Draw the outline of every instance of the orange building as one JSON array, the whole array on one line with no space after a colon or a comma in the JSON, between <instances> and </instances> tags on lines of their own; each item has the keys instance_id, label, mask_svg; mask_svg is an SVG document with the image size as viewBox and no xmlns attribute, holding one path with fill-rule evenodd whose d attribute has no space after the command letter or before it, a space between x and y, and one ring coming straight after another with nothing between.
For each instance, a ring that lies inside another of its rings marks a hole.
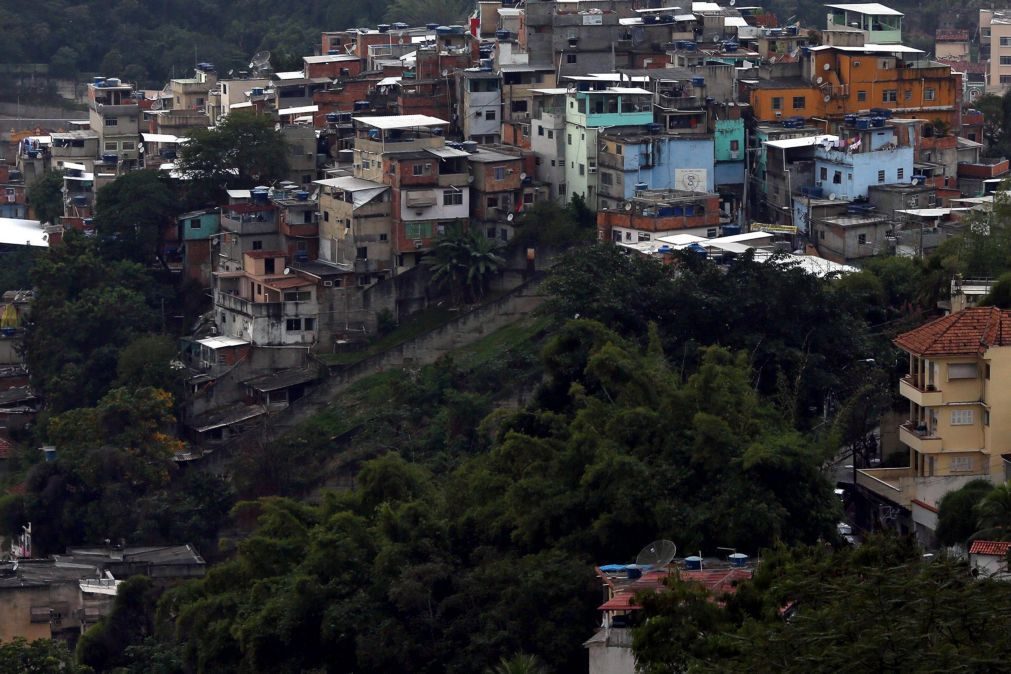
<instances>
[{"instance_id":1,"label":"orange building","mask_svg":"<svg viewBox=\"0 0 1011 674\"><path fill-rule=\"evenodd\" d=\"M898 116L929 120L940 119L959 129L962 91L961 74L952 72L951 66L927 59L921 51L900 45L824 46L810 47L801 61L801 77L741 81L742 99L749 102L756 118L767 122L795 116L808 118L815 117L838 119L846 115L870 113L872 109L888 109Z\"/></svg>"}]
</instances>

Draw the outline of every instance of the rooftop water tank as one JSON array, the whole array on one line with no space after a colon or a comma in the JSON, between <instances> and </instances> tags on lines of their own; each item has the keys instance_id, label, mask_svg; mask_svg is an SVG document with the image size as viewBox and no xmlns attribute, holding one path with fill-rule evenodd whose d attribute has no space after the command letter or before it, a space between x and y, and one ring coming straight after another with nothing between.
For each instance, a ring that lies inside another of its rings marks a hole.
<instances>
[{"instance_id":1,"label":"rooftop water tank","mask_svg":"<svg viewBox=\"0 0 1011 674\"><path fill-rule=\"evenodd\" d=\"M648 189L649 187L648 183L644 182L637 182L634 187L635 191L644 191Z\"/></svg>"},{"instance_id":2,"label":"rooftop water tank","mask_svg":"<svg viewBox=\"0 0 1011 674\"><path fill-rule=\"evenodd\" d=\"M405 30L410 27L407 23L401 22L395 22L391 24L391 28L395 30Z\"/></svg>"},{"instance_id":3,"label":"rooftop water tank","mask_svg":"<svg viewBox=\"0 0 1011 674\"><path fill-rule=\"evenodd\" d=\"M371 106L370 102L367 100L359 100L354 102L353 107L354 111L362 111L369 110Z\"/></svg>"},{"instance_id":4,"label":"rooftop water tank","mask_svg":"<svg viewBox=\"0 0 1011 674\"><path fill-rule=\"evenodd\" d=\"M260 96L264 94L264 89L261 87L253 87L251 90L251 95L254 96Z\"/></svg>"},{"instance_id":5,"label":"rooftop water tank","mask_svg":"<svg viewBox=\"0 0 1011 674\"><path fill-rule=\"evenodd\" d=\"M702 566L702 558L698 556L690 556L685 558L684 563L686 570L701 570Z\"/></svg>"},{"instance_id":6,"label":"rooftop water tank","mask_svg":"<svg viewBox=\"0 0 1011 674\"><path fill-rule=\"evenodd\" d=\"M647 125L647 130L648 128L649 133L656 134L660 133L662 130L662 125L657 123L652 123Z\"/></svg>"},{"instance_id":7,"label":"rooftop water tank","mask_svg":"<svg viewBox=\"0 0 1011 674\"><path fill-rule=\"evenodd\" d=\"M309 193L306 191L296 191L295 196L296 200L301 201L307 201L309 197Z\"/></svg>"},{"instance_id":8,"label":"rooftop water tank","mask_svg":"<svg viewBox=\"0 0 1011 674\"><path fill-rule=\"evenodd\" d=\"M508 41L511 37L510 31L506 30L496 30L495 35L496 39L500 41Z\"/></svg>"},{"instance_id":9,"label":"rooftop water tank","mask_svg":"<svg viewBox=\"0 0 1011 674\"><path fill-rule=\"evenodd\" d=\"M473 153L477 152L479 145L476 141L468 140L461 143L461 149L469 153Z\"/></svg>"},{"instance_id":10,"label":"rooftop water tank","mask_svg":"<svg viewBox=\"0 0 1011 674\"><path fill-rule=\"evenodd\" d=\"M327 113L326 116L326 121L329 123L337 123L338 119L338 114L336 113Z\"/></svg>"},{"instance_id":11,"label":"rooftop water tank","mask_svg":"<svg viewBox=\"0 0 1011 674\"><path fill-rule=\"evenodd\" d=\"M106 81L106 85L110 87L117 87L121 85L121 80L118 78L108 78Z\"/></svg>"},{"instance_id":12,"label":"rooftop water tank","mask_svg":"<svg viewBox=\"0 0 1011 674\"><path fill-rule=\"evenodd\" d=\"M379 23L378 28L379 33L388 33L390 29L390 24L380 24Z\"/></svg>"},{"instance_id":13,"label":"rooftop water tank","mask_svg":"<svg viewBox=\"0 0 1011 674\"><path fill-rule=\"evenodd\" d=\"M429 30L435 30L439 27L439 23L427 23L426 25L426 29Z\"/></svg>"},{"instance_id":14,"label":"rooftop water tank","mask_svg":"<svg viewBox=\"0 0 1011 674\"><path fill-rule=\"evenodd\" d=\"M705 78L701 76L693 76L691 80L693 86L697 86L700 87L705 85Z\"/></svg>"},{"instance_id":15,"label":"rooftop water tank","mask_svg":"<svg viewBox=\"0 0 1011 674\"><path fill-rule=\"evenodd\" d=\"M118 155L114 154L102 154L101 157L102 161L106 163L116 163L118 160Z\"/></svg>"},{"instance_id":16,"label":"rooftop water tank","mask_svg":"<svg viewBox=\"0 0 1011 674\"><path fill-rule=\"evenodd\" d=\"M735 552L728 556L732 567L744 567L747 565L749 558L747 554Z\"/></svg>"},{"instance_id":17,"label":"rooftop water tank","mask_svg":"<svg viewBox=\"0 0 1011 674\"><path fill-rule=\"evenodd\" d=\"M436 35L447 35L452 32L450 27L442 25L440 25L435 28Z\"/></svg>"},{"instance_id":18,"label":"rooftop water tank","mask_svg":"<svg viewBox=\"0 0 1011 674\"><path fill-rule=\"evenodd\" d=\"M100 87L104 85L105 79L104 77L97 76L93 78L92 82L96 87Z\"/></svg>"}]
</instances>

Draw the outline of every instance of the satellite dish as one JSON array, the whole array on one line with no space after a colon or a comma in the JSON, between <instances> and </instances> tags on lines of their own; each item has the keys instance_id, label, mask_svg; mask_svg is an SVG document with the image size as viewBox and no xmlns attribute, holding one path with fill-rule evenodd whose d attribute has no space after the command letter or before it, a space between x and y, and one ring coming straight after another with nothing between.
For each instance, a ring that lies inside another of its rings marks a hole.
<instances>
[{"instance_id":1,"label":"satellite dish","mask_svg":"<svg viewBox=\"0 0 1011 674\"><path fill-rule=\"evenodd\" d=\"M474 179L474 177L473 175L469 175L467 181L468 179L468 183L473 183Z\"/></svg>"},{"instance_id":2,"label":"satellite dish","mask_svg":"<svg viewBox=\"0 0 1011 674\"><path fill-rule=\"evenodd\" d=\"M443 69L441 74L443 78L448 77L449 73L449 70L447 69Z\"/></svg>"},{"instance_id":3,"label":"satellite dish","mask_svg":"<svg viewBox=\"0 0 1011 674\"><path fill-rule=\"evenodd\" d=\"M638 554L636 558L636 566L640 567L644 567L652 569L666 567L674 559L677 549L675 544L671 540L661 539L652 542L644 547Z\"/></svg>"},{"instance_id":4,"label":"satellite dish","mask_svg":"<svg viewBox=\"0 0 1011 674\"><path fill-rule=\"evenodd\" d=\"M729 0L729 4L730 6L734 6L736 4L736 0Z\"/></svg>"},{"instance_id":5,"label":"satellite dish","mask_svg":"<svg viewBox=\"0 0 1011 674\"><path fill-rule=\"evenodd\" d=\"M829 102L831 99L831 95L825 95L823 98L824 102Z\"/></svg>"},{"instance_id":6,"label":"satellite dish","mask_svg":"<svg viewBox=\"0 0 1011 674\"><path fill-rule=\"evenodd\" d=\"M831 69L831 65L829 63L825 63L823 67L824 72L825 71L829 71Z\"/></svg>"},{"instance_id":7,"label":"satellite dish","mask_svg":"<svg viewBox=\"0 0 1011 674\"><path fill-rule=\"evenodd\" d=\"M284 276L285 275L289 275L291 272L291 268L289 267L285 267L283 271Z\"/></svg>"},{"instance_id":8,"label":"satellite dish","mask_svg":"<svg viewBox=\"0 0 1011 674\"><path fill-rule=\"evenodd\" d=\"M829 193L827 198L831 201L835 201L838 197L836 193Z\"/></svg>"},{"instance_id":9,"label":"satellite dish","mask_svg":"<svg viewBox=\"0 0 1011 674\"><path fill-rule=\"evenodd\" d=\"M514 214L513 213L509 213L506 217L506 219L508 222L512 222L514 218Z\"/></svg>"},{"instance_id":10,"label":"satellite dish","mask_svg":"<svg viewBox=\"0 0 1011 674\"><path fill-rule=\"evenodd\" d=\"M631 33L631 38L634 46L638 46L644 42L646 37L645 30L642 26L636 26Z\"/></svg>"},{"instance_id":11,"label":"satellite dish","mask_svg":"<svg viewBox=\"0 0 1011 674\"><path fill-rule=\"evenodd\" d=\"M270 58L271 54L270 51L265 50L255 53L252 57L248 66L250 69L258 73L262 71L270 68Z\"/></svg>"},{"instance_id":12,"label":"satellite dish","mask_svg":"<svg viewBox=\"0 0 1011 674\"><path fill-rule=\"evenodd\" d=\"M520 178L521 180L525 180L527 178L527 174L525 172L521 172L520 174Z\"/></svg>"},{"instance_id":13,"label":"satellite dish","mask_svg":"<svg viewBox=\"0 0 1011 674\"><path fill-rule=\"evenodd\" d=\"M824 79L822 76L818 76L816 79L816 83L819 85L823 83Z\"/></svg>"},{"instance_id":14,"label":"satellite dish","mask_svg":"<svg viewBox=\"0 0 1011 674\"><path fill-rule=\"evenodd\" d=\"M632 208L632 204L629 202L625 202L623 207L625 211L630 211Z\"/></svg>"}]
</instances>

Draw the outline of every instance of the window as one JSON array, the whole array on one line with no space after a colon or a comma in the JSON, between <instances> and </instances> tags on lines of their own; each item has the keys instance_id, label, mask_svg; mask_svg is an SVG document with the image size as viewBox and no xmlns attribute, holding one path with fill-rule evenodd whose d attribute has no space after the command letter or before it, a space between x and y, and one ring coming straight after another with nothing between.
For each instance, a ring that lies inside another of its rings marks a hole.
<instances>
[{"instance_id":1,"label":"window","mask_svg":"<svg viewBox=\"0 0 1011 674\"><path fill-rule=\"evenodd\" d=\"M298 332L302 331L302 319L298 318L290 318L286 320L286 331L291 332Z\"/></svg>"},{"instance_id":2,"label":"window","mask_svg":"<svg viewBox=\"0 0 1011 674\"><path fill-rule=\"evenodd\" d=\"M867 243L867 238L866 234L862 233L858 235L858 245L866 245Z\"/></svg>"},{"instance_id":3,"label":"window","mask_svg":"<svg viewBox=\"0 0 1011 674\"><path fill-rule=\"evenodd\" d=\"M963 409L959 410L951 410L951 426L972 425L974 422L974 415L972 409Z\"/></svg>"},{"instance_id":4,"label":"window","mask_svg":"<svg viewBox=\"0 0 1011 674\"><path fill-rule=\"evenodd\" d=\"M463 205L463 195L462 191L452 190L443 190L443 205Z\"/></svg>"},{"instance_id":5,"label":"window","mask_svg":"<svg viewBox=\"0 0 1011 674\"><path fill-rule=\"evenodd\" d=\"M999 43L1001 47L1011 46L1011 37L1000 37L999 39Z\"/></svg>"},{"instance_id":6,"label":"window","mask_svg":"<svg viewBox=\"0 0 1011 674\"><path fill-rule=\"evenodd\" d=\"M794 96L792 102L793 109L798 110L806 108L806 96Z\"/></svg>"},{"instance_id":7,"label":"window","mask_svg":"<svg viewBox=\"0 0 1011 674\"><path fill-rule=\"evenodd\" d=\"M256 294L258 295L262 295L262 285L260 284L256 284Z\"/></svg>"},{"instance_id":8,"label":"window","mask_svg":"<svg viewBox=\"0 0 1011 674\"><path fill-rule=\"evenodd\" d=\"M740 145L738 140L731 140L730 143L730 151L733 152L738 152L740 148Z\"/></svg>"},{"instance_id":9,"label":"window","mask_svg":"<svg viewBox=\"0 0 1011 674\"><path fill-rule=\"evenodd\" d=\"M579 166L579 175L581 176L585 175L585 165L581 163Z\"/></svg>"},{"instance_id":10,"label":"window","mask_svg":"<svg viewBox=\"0 0 1011 674\"><path fill-rule=\"evenodd\" d=\"M415 176L419 176L428 175L431 168L431 164L425 164L417 163L412 165L412 174Z\"/></svg>"},{"instance_id":11,"label":"window","mask_svg":"<svg viewBox=\"0 0 1011 674\"><path fill-rule=\"evenodd\" d=\"M263 244L262 240L253 240L251 246L252 246L252 250L256 251L258 250L262 250L262 244Z\"/></svg>"},{"instance_id":12,"label":"window","mask_svg":"<svg viewBox=\"0 0 1011 674\"><path fill-rule=\"evenodd\" d=\"M494 167L494 180L504 180L506 176L506 167Z\"/></svg>"},{"instance_id":13,"label":"window","mask_svg":"<svg viewBox=\"0 0 1011 674\"><path fill-rule=\"evenodd\" d=\"M841 182L842 172L837 170L833 172L833 181L832 179L833 184L841 184Z\"/></svg>"},{"instance_id":14,"label":"window","mask_svg":"<svg viewBox=\"0 0 1011 674\"><path fill-rule=\"evenodd\" d=\"M973 458L968 456L952 456L949 460L949 467L951 472L969 472L973 470Z\"/></svg>"},{"instance_id":15,"label":"window","mask_svg":"<svg viewBox=\"0 0 1011 674\"><path fill-rule=\"evenodd\" d=\"M638 238L638 242L646 242L651 240L651 234L643 232L638 232L637 236Z\"/></svg>"},{"instance_id":16,"label":"window","mask_svg":"<svg viewBox=\"0 0 1011 674\"><path fill-rule=\"evenodd\" d=\"M600 180L602 185L606 185L608 186L613 185L613 177L611 173L607 171L603 171L600 175Z\"/></svg>"},{"instance_id":17,"label":"window","mask_svg":"<svg viewBox=\"0 0 1011 674\"><path fill-rule=\"evenodd\" d=\"M819 230L819 238L823 240L825 239L825 230Z\"/></svg>"},{"instance_id":18,"label":"window","mask_svg":"<svg viewBox=\"0 0 1011 674\"><path fill-rule=\"evenodd\" d=\"M991 367L989 363L986 363L984 367L984 373L985 379L989 380L991 377Z\"/></svg>"},{"instance_id":19,"label":"window","mask_svg":"<svg viewBox=\"0 0 1011 674\"><path fill-rule=\"evenodd\" d=\"M934 101L936 97L936 90L932 88L926 88L924 91L924 99L927 101Z\"/></svg>"},{"instance_id":20,"label":"window","mask_svg":"<svg viewBox=\"0 0 1011 674\"><path fill-rule=\"evenodd\" d=\"M897 89L887 89L882 91L882 102L895 102L898 100L897 95Z\"/></svg>"},{"instance_id":21,"label":"window","mask_svg":"<svg viewBox=\"0 0 1011 674\"><path fill-rule=\"evenodd\" d=\"M108 141L104 143L104 148L107 152L108 150L114 151L118 150L118 143L115 141Z\"/></svg>"},{"instance_id":22,"label":"window","mask_svg":"<svg viewBox=\"0 0 1011 674\"><path fill-rule=\"evenodd\" d=\"M821 167L819 171L819 176L820 180L824 181L828 179L828 174L827 167Z\"/></svg>"},{"instance_id":23,"label":"window","mask_svg":"<svg viewBox=\"0 0 1011 674\"><path fill-rule=\"evenodd\" d=\"M948 365L948 380L965 379L974 379L978 377L978 370L975 363L953 363Z\"/></svg>"},{"instance_id":24,"label":"window","mask_svg":"<svg viewBox=\"0 0 1011 674\"><path fill-rule=\"evenodd\" d=\"M105 117L104 120L104 126L109 127L118 126L118 118L112 117Z\"/></svg>"},{"instance_id":25,"label":"window","mask_svg":"<svg viewBox=\"0 0 1011 674\"><path fill-rule=\"evenodd\" d=\"M496 111L492 110L487 110L485 113L485 119L489 121L494 121L496 118Z\"/></svg>"},{"instance_id":26,"label":"window","mask_svg":"<svg viewBox=\"0 0 1011 674\"><path fill-rule=\"evenodd\" d=\"M566 62L569 64L573 64L577 62L577 55L575 54L567 54L566 57Z\"/></svg>"},{"instance_id":27,"label":"window","mask_svg":"<svg viewBox=\"0 0 1011 674\"><path fill-rule=\"evenodd\" d=\"M567 133L567 145L572 145L572 136L570 132L568 135Z\"/></svg>"},{"instance_id":28,"label":"window","mask_svg":"<svg viewBox=\"0 0 1011 674\"><path fill-rule=\"evenodd\" d=\"M1000 75L1000 83L1003 84L1007 84L1011 83L1011 75Z\"/></svg>"},{"instance_id":29,"label":"window","mask_svg":"<svg viewBox=\"0 0 1011 674\"><path fill-rule=\"evenodd\" d=\"M903 180L904 176L904 168L899 167L896 172L896 176L897 180Z\"/></svg>"},{"instance_id":30,"label":"window","mask_svg":"<svg viewBox=\"0 0 1011 674\"><path fill-rule=\"evenodd\" d=\"M310 301L311 299L311 291L286 291L284 294L284 301L288 302L295 301L293 302Z\"/></svg>"},{"instance_id":31,"label":"window","mask_svg":"<svg viewBox=\"0 0 1011 674\"><path fill-rule=\"evenodd\" d=\"M715 228L708 228L706 232L706 237L709 238L716 238L718 233L717 229Z\"/></svg>"},{"instance_id":32,"label":"window","mask_svg":"<svg viewBox=\"0 0 1011 674\"><path fill-rule=\"evenodd\" d=\"M265 273L270 274L276 273L276 264L274 258L266 258L264 262Z\"/></svg>"},{"instance_id":33,"label":"window","mask_svg":"<svg viewBox=\"0 0 1011 674\"><path fill-rule=\"evenodd\" d=\"M983 410L983 423L986 427L990 425L990 414L989 410Z\"/></svg>"},{"instance_id":34,"label":"window","mask_svg":"<svg viewBox=\"0 0 1011 674\"><path fill-rule=\"evenodd\" d=\"M486 200L486 208L498 208L498 196L488 196Z\"/></svg>"},{"instance_id":35,"label":"window","mask_svg":"<svg viewBox=\"0 0 1011 674\"><path fill-rule=\"evenodd\" d=\"M772 110L781 110L783 106L783 97L772 97Z\"/></svg>"},{"instance_id":36,"label":"window","mask_svg":"<svg viewBox=\"0 0 1011 674\"><path fill-rule=\"evenodd\" d=\"M201 227L201 222L199 218L194 218L189 221L189 225L191 229L200 229Z\"/></svg>"},{"instance_id":37,"label":"window","mask_svg":"<svg viewBox=\"0 0 1011 674\"><path fill-rule=\"evenodd\" d=\"M615 154L619 155L619 156L623 155L623 145L619 144L615 144Z\"/></svg>"},{"instance_id":38,"label":"window","mask_svg":"<svg viewBox=\"0 0 1011 674\"><path fill-rule=\"evenodd\" d=\"M538 124L537 129L538 136L544 136L544 130L543 126L539 125Z\"/></svg>"},{"instance_id":39,"label":"window","mask_svg":"<svg viewBox=\"0 0 1011 674\"><path fill-rule=\"evenodd\" d=\"M486 228L486 237L489 239L494 239L496 232L496 227L492 226L494 227L490 227Z\"/></svg>"},{"instance_id":40,"label":"window","mask_svg":"<svg viewBox=\"0 0 1011 674\"><path fill-rule=\"evenodd\" d=\"M405 223L405 235L407 239L418 240L432 237L432 227L431 223Z\"/></svg>"},{"instance_id":41,"label":"window","mask_svg":"<svg viewBox=\"0 0 1011 674\"><path fill-rule=\"evenodd\" d=\"M552 139L554 138L554 134L552 129L551 131L550 128L547 132L547 137L548 139Z\"/></svg>"},{"instance_id":42,"label":"window","mask_svg":"<svg viewBox=\"0 0 1011 674\"><path fill-rule=\"evenodd\" d=\"M523 194L523 204L532 204L534 200L534 194L531 192L527 192Z\"/></svg>"},{"instance_id":43,"label":"window","mask_svg":"<svg viewBox=\"0 0 1011 674\"><path fill-rule=\"evenodd\" d=\"M135 143L131 141L123 141L121 146L123 150L131 150L135 149Z\"/></svg>"},{"instance_id":44,"label":"window","mask_svg":"<svg viewBox=\"0 0 1011 674\"><path fill-rule=\"evenodd\" d=\"M310 331L314 330L315 326L315 318L304 318L303 321L303 326L305 331Z\"/></svg>"},{"instance_id":45,"label":"window","mask_svg":"<svg viewBox=\"0 0 1011 674\"><path fill-rule=\"evenodd\" d=\"M867 92L864 90L858 90L857 93L857 101L860 102L866 102L867 98Z\"/></svg>"},{"instance_id":46,"label":"window","mask_svg":"<svg viewBox=\"0 0 1011 674\"><path fill-rule=\"evenodd\" d=\"M329 211L323 211L323 219L325 222L329 222L330 218L329 217Z\"/></svg>"},{"instance_id":47,"label":"window","mask_svg":"<svg viewBox=\"0 0 1011 674\"><path fill-rule=\"evenodd\" d=\"M552 167L556 167L556 160L552 159L550 163L550 164Z\"/></svg>"},{"instance_id":48,"label":"window","mask_svg":"<svg viewBox=\"0 0 1011 674\"><path fill-rule=\"evenodd\" d=\"M364 260L364 259L368 259L368 250L367 246L360 246L362 247L357 247L356 252L356 258Z\"/></svg>"},{"instance_id":49,"label":"window","mask_svg":"<svg viewBox=\"0 0 1011 674\"><path fill-rule=\"evenodd\" d=\"M388 241L388 234L384 233L380 233L382 234L379 234L379 240L380 242L384 242Z\"/></svg>"},{"instance_id":50,"label":"window","mask_svg":"<svg viewBox=\"0 0 1011 674\"><path fill-rule=\"evenodd\" d=\"M881 169L883 170L878 170L877 175L877 182L880 183L884 183L886 179L885 174L885 170Z\"/></svg>"},{"instance_id":51,"label":"window","mask_svg":"<svg viewBox=\"0 0 1011 674\"><path fill-rule=\"evenodd\" d=\"M1004 55L1000 56L1000 65L1004 66L1005 65L1011 65L1011 56L1002 56Z\"/></svg>"}]
</instances>

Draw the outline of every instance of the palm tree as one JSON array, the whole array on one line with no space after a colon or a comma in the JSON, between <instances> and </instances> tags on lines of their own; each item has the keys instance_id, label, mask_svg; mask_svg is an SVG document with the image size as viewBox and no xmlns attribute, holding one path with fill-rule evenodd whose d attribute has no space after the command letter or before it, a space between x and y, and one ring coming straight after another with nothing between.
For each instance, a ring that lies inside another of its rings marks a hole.
<instances>
[{"instance_id":1,"label":"palm tree","mask_svg":"<svg viewBox=\"0 0 1011 674\"><path fill-rule=\"evenodd\" d=\"M431 253L423 259L422 263L431 268L434 282L441 287L449 286L452 302L457 305L467 298L474 302L484 295L489 279L504 265L504 259L497 254L498 243L488 239L481 234L471 231L467 233L455 228L439 237Z\"/></svg>"},{"instance_id":2,"label":"palm tree","mask_svg":"<svg viewBox=\"0 0 1011 674\"><path fill-rule=\"evenodd\" d=\"M972 537L1003 541L1011 540L1011 483L1006 483L995 488L983 498L977 506L979 531Z\"/></svg>"},{"instance_id":3,"label":"palm tree","mask_svg":"<svg viewBox=\"0 0 1011 674\"><path fill-rule=\"evenodd\" d=\"M547 674L547 670L537 656L518 653L509 658L502 658L497 665L486 670L486 674Z\"/></svg>"}]
</instances>

